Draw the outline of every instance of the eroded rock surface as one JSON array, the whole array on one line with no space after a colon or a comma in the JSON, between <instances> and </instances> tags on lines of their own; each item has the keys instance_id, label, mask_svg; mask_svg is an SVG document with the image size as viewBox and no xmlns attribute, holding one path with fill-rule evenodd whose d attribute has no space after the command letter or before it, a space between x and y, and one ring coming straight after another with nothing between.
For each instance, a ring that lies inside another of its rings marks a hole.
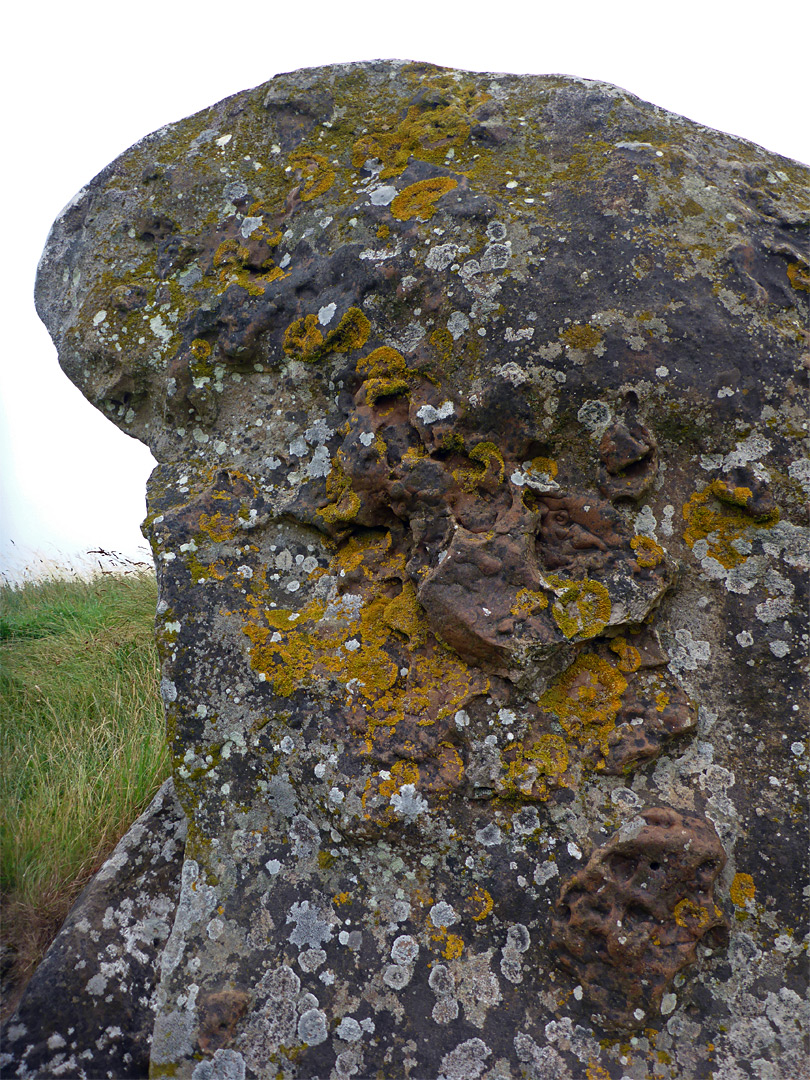
<instances>
[{"instance_id":1,"label":"eroded rock surface","mask_svg":"<svg viewBox=\"0 0 810 1080\"><path fill-rule=\"evenodd\" d=\"M807 743L801 704L807 528L808 169L655 108L612 86L577 79L464 73L398 61L323 68L281 76L142 140L81 192L53 228L39 274L37 300L67 372L94 403L156 453L146 525L161 583L157 628L176 785L190 824L180 899L162 963L149 1075L193 1078L606 1076L795 1077L801 1067L804 966L800 910L806 845L797 847ZM623 944L616 911L641 920Z\"/></svg>"},{"instance_id":2,"label":"eroded rock surface","mask_svg":"<svg viewBox=\"0 0 810 1080\"><path fill-rule=\"evenodd\" d=\"M702 818L663 808L651 808L626 824L608 843L594 852L586 866L569 878L562 888L552 926L551 946L558 952L561 964L573 973L602 1013L602 1023L623 1030L641 1027L648 1016L661 1011L662 999L678 972L695 961L698 944L706 937L713 946L727 943L727 923L716 903L712 888L727 859L714 829Z\"/></svg>"},{"instance_id":3,"label":"eroded rock surface","mask_svg":"<svg viewBox=\"0 0 810 1080\"><path fill-rule=\"evenodd\" d=\"M162 952L171 930L177 906L187 821L174 793L173 781L169 779L78 898L63 926L28 985L14 1014L4 1026L0 1062L3 1076L24 1078L41 1077L68 1077L80 1080L137 1080L147 1075L155 1011L156 985Z\"/></svg>"}]
</instances>

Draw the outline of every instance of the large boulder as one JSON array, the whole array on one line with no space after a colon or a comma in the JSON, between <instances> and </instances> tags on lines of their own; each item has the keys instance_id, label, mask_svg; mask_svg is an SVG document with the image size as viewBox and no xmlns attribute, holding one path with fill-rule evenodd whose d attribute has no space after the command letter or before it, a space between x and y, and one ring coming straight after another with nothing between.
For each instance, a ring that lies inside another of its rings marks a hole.
<instances>
[{"instance_id":1,"label":"large boulder","mask_svg":"<svg viewBox=\"0 0 810 1080\"><path fill-rule=\"evenodd\" d=\"M81 191L53 227L40 268L36 298L65 370L94 404L156 454L146 525L161 584L157 628L175 783L189 822L179 907L162 960L149 1075L210 1080L276 1077L578 1078L584 1076L800 1076L805 966L801 891L806 868L806 706L802 706L810 469L806 459L810 202L807 168L654 107L611 85L572 78L476 74L402 62L369 62L285 74L143 139Z\"/></svg>"},{"instance_id":2,"label":"large boulder","mask_svg":"<svg viewBox=\"0 0 810 1080\"><path fill-rule=\"evenodd\" d=\"M57 1077L87 1080L139 1080L147 1075L156 1003L156 987L163 950L173 924L179 898L186 818L174 794L173 779L167 779L145 812L134 823L76 901L60 931L25 990L15 1012L4 1027L0 1057L1 1075L16 1078Z\"/></svg>"}]
</instances>

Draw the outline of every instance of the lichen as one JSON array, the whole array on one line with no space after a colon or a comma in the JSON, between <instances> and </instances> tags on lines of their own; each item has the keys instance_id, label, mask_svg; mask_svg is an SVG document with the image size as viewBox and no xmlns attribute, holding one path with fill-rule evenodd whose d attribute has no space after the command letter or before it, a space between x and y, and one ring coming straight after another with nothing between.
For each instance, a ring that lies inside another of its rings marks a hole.
<instances>
[{"instance_id":1,"label":"lichen","mask_svg":"<svg viewBox=\"0 0 810 1080\"><path fill-rule=\"evenodd\" d=\"M755 513L751 507L753 496L751 489L747 487L730 488L720 479L714 481L701 491L693 494L683 508L682 512L686 525L684 540L691 549L698 540L707 540L707 553L726 569L731 569L743 563L746 557L734 545L751 527L772 528L779 520L780 515L778 509L762 514Z\"/></svg>"},{"instance_id":2,"label":"lichen","mask_svg":"<svg viewBox=\"0 0 810 1080\"><path fill-rule=\"evenodd\" d=\"M320 329L318 317L311 313L291 323L285 331L283 341L284 352L290 357L308 362L316 362L333 353L344 353L356 350L364 346L371 332L371 324L361 310L351 306L341 319L338 326L324 336Z\"/></svg>"},{"instance_id":3,"label":"lichen","mask_svg":"<svg viewBox=\"0 0 810 1080\"><path fill-rule=\"evenodd\" d=\"M738 872L735 876L731 885L729 895L736 908L745 908L749 902L754 900L756 893L755 883L752 876L747 873Z\"/></svg>"},{"instance_id":4,"label":"lichen","mask_svg":"<svg viewBox=\"0 0 810 1080\"><path fill-rule=\"evenodd\" d=\"M288 159L291 166L299 172L306 179L299 191L300 198L304 201L309 201L326 192L336 180L336 174L324 155L311 151L299 150L291 154Z\"/></svg>"},{"instance_id":5,"label":"lichen","mask_svg":"<svg viewBox=\"0 0 810 1080\"><path fill-rule=\"evenodd\" d=\"M638 535L631 539L630 545L636 556L636 560L639 566L645 568L653 568L664 560L664 553L663 548L648 536Z\"/></svg>"},{"instance_id":6,"label":"lichen","mask_svg":"<svg viewBox=\"0 0 810 1080\"><path fill-rule=\"evenodd\" d=\"M594 637L601 633L610 620L612 607L609 591L603 583L586 578L581 580L568 580L555 575L546 575L543 580L543 585L554 591L556 599L551 608L552 617L563 634L570 639L575 637L586 639Z\"/></svg>"},{"instance_id":7,"label":"lichen","mask_svg":"<svg viewBox=\"0 0 810 1080\"><path fill-rule=\"evenodd\" d=\"M602 754L607 755L609 734L615 729L615 720L621 706L622 696L627 688L627 683L620 671L594 653L584 653L579 656L568 669L559 676L540 698L540 706L557 717L567 735L584 743L592 742L598 745Z\"/></svg>"},{"instance_id":8,"label":"lichen","mask_svg":"<svg viewBox=\"0 0 810 1080\"><path fill-rule=\"evenodd\" d=\"M406 188L396 196L391 204L391 214L400 221L407 221L415 217L424 222L432 217L436 211L436 204L441 197L458 187L458 181L450 177L437 177L418 181Z\"/></svg>"}]
</instances>

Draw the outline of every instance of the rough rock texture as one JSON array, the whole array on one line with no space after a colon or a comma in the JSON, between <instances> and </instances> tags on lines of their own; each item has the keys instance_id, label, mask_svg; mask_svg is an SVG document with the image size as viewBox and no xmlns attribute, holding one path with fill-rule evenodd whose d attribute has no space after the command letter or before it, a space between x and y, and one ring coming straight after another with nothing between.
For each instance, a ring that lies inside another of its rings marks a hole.
<instances>
[{"instance_id":1,"label":"rough rock texture","mask_svg":"<svg viewBox=\"0 0 810 1080\"><path fill-rule=\"evenodd\" d=\"M578 79L464 73L404 62L374 62L286 74L144 139L105 170L71 203L52 230L36 294L67 374L125 431L148 442L160 463L150 481L147 523L161 582L157 629L177 791L190 821L180 903L163 959L149 1075L189 1078L328 1077L499 1078L800 1077L805 1061L806 705L802 705L810 466L806 460L810 203L807 168L653 107L612 86Z\"/></svg>"},{"instance_id":2,"label":"rough rock texture","mask_svg":"<svg viewBox=\"0 0 810 1080\"><path fill-rule=\"evenodd\" d=\"M53 944L28 985L17 1008L3 1029L0 1069L4 1077L67 1077L82 1080L132 1080L147 1076L156 1000L156 983L163 948L169 936L177 908L187 820L174 794L173 780L168 780L80 895Z\"/></svg>"}]
</instances>

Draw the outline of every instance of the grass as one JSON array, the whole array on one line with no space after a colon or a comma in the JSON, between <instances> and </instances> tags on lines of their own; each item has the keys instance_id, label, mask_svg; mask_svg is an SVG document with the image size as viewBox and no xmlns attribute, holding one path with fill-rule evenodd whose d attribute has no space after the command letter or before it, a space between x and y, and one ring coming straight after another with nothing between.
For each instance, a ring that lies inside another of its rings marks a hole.
<instances>
[{"instance_id":1,"label":"grass","mask_svg":"<svg viewBox=\"0 0 810 1080\"><path fill-rule=\"evenodd\" d=\"M158 663L152 634L157 591L152 571L136 567L131 573L101 574L89 580L53 578L0 588L0 896L3 906L2 965L12 998L36 966L85 883L152 797L169 772L158 686Z\"/></svg>"}]
</instances>

